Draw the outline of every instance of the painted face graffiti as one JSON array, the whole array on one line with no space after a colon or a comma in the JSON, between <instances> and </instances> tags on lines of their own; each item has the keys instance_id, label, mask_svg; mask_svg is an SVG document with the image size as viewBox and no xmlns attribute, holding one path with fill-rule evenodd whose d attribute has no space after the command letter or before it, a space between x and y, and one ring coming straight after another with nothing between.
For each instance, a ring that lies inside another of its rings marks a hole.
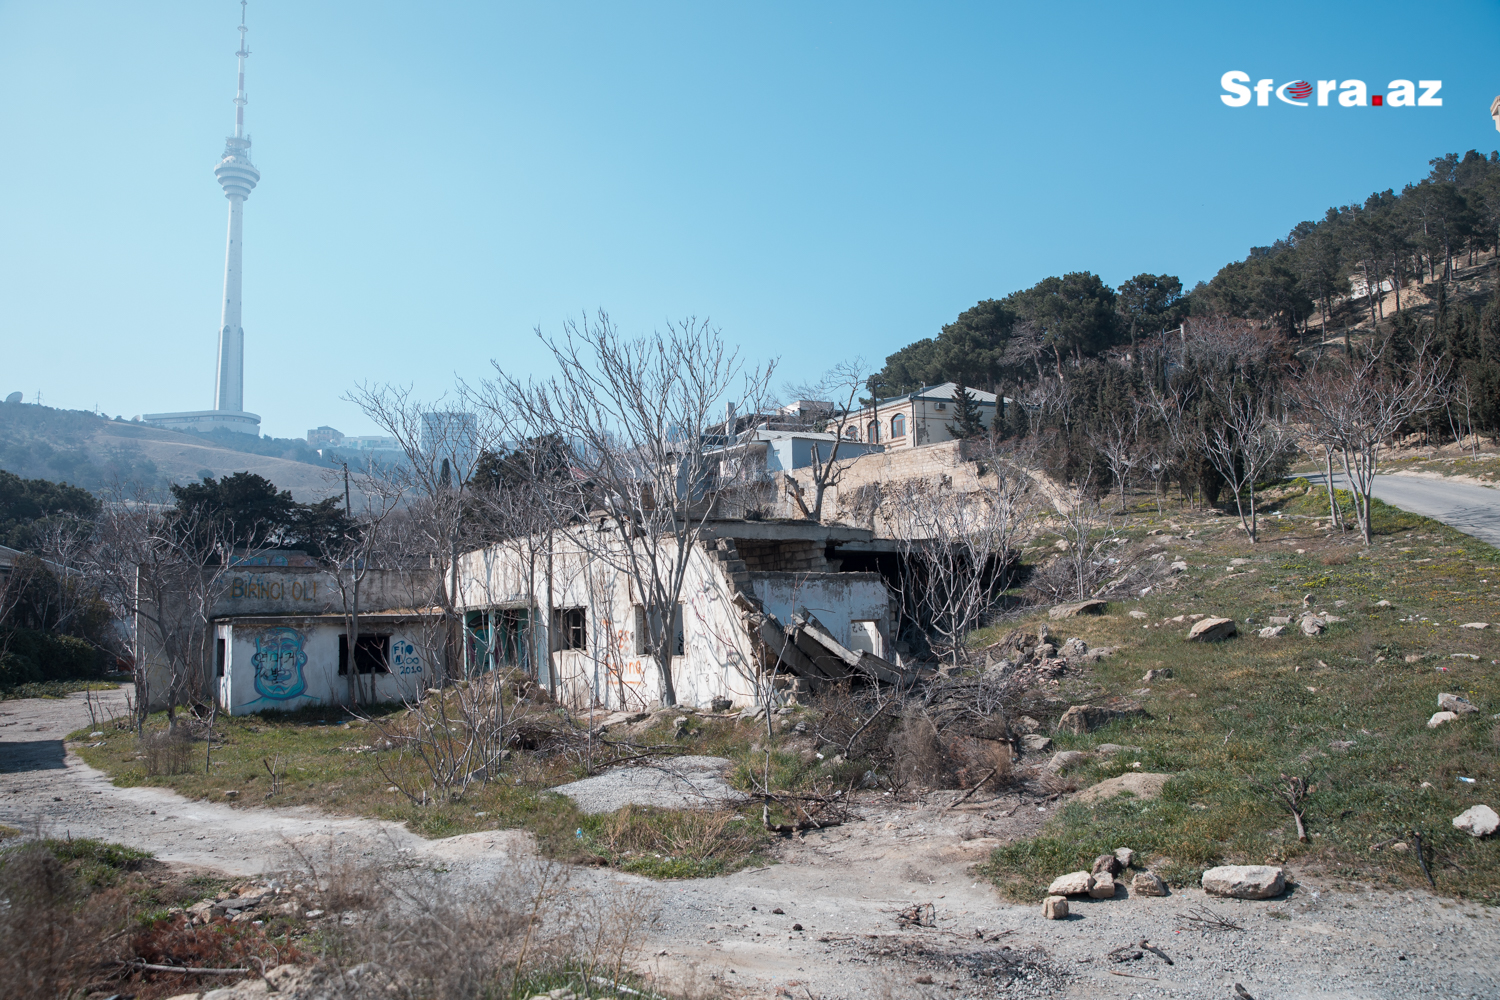
<instances>
[{"instance_id":1,"label":"painted face graffiti","mask_svg":"<svg viewBox=\"0 0 1500 1000\"><path fill-rule=\"evenodd\" d=\"M300 696L305 691L306 685L303 671L308 659L303 649L305 638L301 632L289 627L271 628L255 639L256 651L251 658L254 674L254 685L258 693L267 699L286 700Z\"/></svg>"}]
</instances>

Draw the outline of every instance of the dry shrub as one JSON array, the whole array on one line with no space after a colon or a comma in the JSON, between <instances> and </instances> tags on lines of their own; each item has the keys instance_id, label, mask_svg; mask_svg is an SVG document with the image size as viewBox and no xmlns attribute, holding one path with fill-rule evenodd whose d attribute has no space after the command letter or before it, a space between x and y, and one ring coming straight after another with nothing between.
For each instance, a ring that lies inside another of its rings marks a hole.
<instances>
[{"instance_id":1,"label":"dry shrub","mask_svg":"<svg viewBox=\"0 0 1500 1000\"><path fill-rule=\"evenodd\" d=\"M1341 552L1331 552L1323 555L1320 560L1321 564L1325 566L1336 566L1348 564L1352 559L1347 553Z\"/></svg>"},{"instance_id":2,"label":"dry shrub","mask_svg":"<svg viewBox=\"0 0 1500 1000\"><path fill-rule=\"evenodd\" d=\"M1010 779L1012 757L1009 728L1000 702L1004 689L1003 679L988 675L977 678L954 678L931 686L920 696L908 700L885 742L895 780L901 783L914 783L933 788L971 788L982 782L998 789Z\"/></svg>"},{"instance_id":3,"label":"dry shrub","mask_svg":"<svg viewBox=\"0 0 1500 1000\"><path fill-rule=\"evenodd\" d=\"M301 963L311 960L291 941L269 941L263 928L247 923L240 924L218 923L194 926L187 915L177 915L145 926L132 935L129 942L132 959L147 963L198 968L266 970L283 963ZM139 969L114 982L122 993L132 994L140 1000L157 997L172 997L196 990L208 991L233 983L235 979L218 976L196 976Z\"/></svg>"},{"instance_id":4,"label":"dry shrub","mask_svg":"<svg viewBox=\"0 0 1500 1000\"><path fill-rule=\"evenodd\" d=\"M117 893L97 893L84 907L85 891L63 862L42 844L28 844L8 854L0 871L0 995L12 1000L52 1000L86 979L87 972L101 956L101 942L124 915L125 902Z\"/></svg>"},{"instance_id":5,"label":"dry shrub","mask_svg":"<svg viewBox=\"0 0 1500 1000\"><path fill-rule=\"evenodd\" d=\"M521 865L482 885L456 886L425 873L413 879L391 881L391 893L379 908L333 926L326 936L327 960L348 998L379 997L400 1000L466 1000L530 995L532 981L564 975L581 991L597 975L618 981L636 958L655 920L655 898L648 890L613 888L577 899L568 889L568 868L540 863Z\"/></svg>"},{"instance_id":6,"label":"dry shrub","mask_svg":"<svg viewBox=\"0 0 1500 1000\"><path fill-rule=\"evenodd\" d=\"M755 848L756 841L751 831L736 812L729 810L663 810L627 805L610 816L596 835L596 841L615 853L659 853L666 856L708 859L745 853Z\"/></svg>"},{"instance_id":7,"label":"dry shrub","mask_svg":"<svg viewBox=\"0 0 1500 1000\"><path fill-rule=\"evenodd\" d=\"M160 731L152 732L144 735L139 742L139 749L144 758L144 767L147 776L160 776L182 774L192 769L195 756L191 737L183 725Z\"/></svg>"},{"instance_id":8,"label":"dry shrub","mask_svg":"<svg viewBox=\"0 0 1500 1000\"><path fill-rule=\"evenodd\" d=\"M388 894L377 867L355 858L352 847L346 845L343 849L329 837L321 847L287 841L286 846L306 875L305 881L317 891L319 908L336 913L369 909L383 903Z\"/></svg>"}]
</instances>

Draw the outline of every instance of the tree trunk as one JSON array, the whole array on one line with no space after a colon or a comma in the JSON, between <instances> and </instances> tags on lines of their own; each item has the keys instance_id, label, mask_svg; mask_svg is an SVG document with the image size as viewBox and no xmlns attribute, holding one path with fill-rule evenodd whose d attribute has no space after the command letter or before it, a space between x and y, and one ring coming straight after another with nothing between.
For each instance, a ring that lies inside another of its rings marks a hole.
<instances>
[{"instance_id":1,"label":"tree trunk","mask_svg":"<svg viewBox=\"0 0 1500 1000\"><path fill-rule=\"evenodd\" d=\"M1331 447L1325 446L1325 485L1327 489L1330 506L1330 519L1333 526L1341 531L1343 527L1340 513L1337 503L1335 489L1333 481L1333 455Z\"/></svg>"}]
</instances>

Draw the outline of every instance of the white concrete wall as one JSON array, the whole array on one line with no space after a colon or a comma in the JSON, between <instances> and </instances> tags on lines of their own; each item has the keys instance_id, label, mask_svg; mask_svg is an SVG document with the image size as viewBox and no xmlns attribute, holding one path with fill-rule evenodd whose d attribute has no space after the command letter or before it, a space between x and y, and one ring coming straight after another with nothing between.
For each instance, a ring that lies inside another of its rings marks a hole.
<instances>
[{"instance_id":1,"label":"white concrete wall","mask_svg":"<svg viewBox=\"0 0 1500 1000\"><path fill-rule=\"evenodd\" d=\"M891 648L892 629L889 593L883 581L877 573L831 573L813 574L782 572L759 572L751 574L753 590L766 609L787 625L793 612L813 615L841 644L851 645L851 621L877 621L885 651Z\"/></svg>"},{"instance_id":2,"label":"white concrete wall","mask_svg":"<svg viewBox=\"0 0 1500 1000\"><path fill-rule=\"evenodd\" d=\"M639 708L660 703L663 691L655 658L636 653L635 610L627 574L604 560L590 558L571 545L561 541L553 553L553 608L587 607L588 638L586 650L554 651L558 695L574 705L594 704L612 708ZM674 658L673 675L679 704L707 706L715 697L728 697L738 706L754 702L755 670L753 652L736 608L730 603L730 584L703 548L692 551L682 591L684 654ZM528 592L527 563L515 547L495 546L463 555L460 564L460 600L465 610L525 606L534 594L535 607L543 618L547 597L546 560L540 558Z\"/></svg>"},{"instance_id":3,"label":"white concrete wall","mask_svg":"<svg viewBox=\"0 0 1500 1000\"><path fill-rule=\"evenodd\" d=\"M219 703L231 714L240 715L267 710L289 711L310 706L346 705L350 702L349 677L338 675L339 636L346 632L343 623L285 619L259 624L219 624L215 635L226 642L224 674L217 679ZM358 675L364 698L370 698L372 679L374 701L386 702L413 699L438 679L442 665L430 663L419 625L388 625L361 621L361 634L391 634L391 673Z\"/></svg>"}]
</instances>

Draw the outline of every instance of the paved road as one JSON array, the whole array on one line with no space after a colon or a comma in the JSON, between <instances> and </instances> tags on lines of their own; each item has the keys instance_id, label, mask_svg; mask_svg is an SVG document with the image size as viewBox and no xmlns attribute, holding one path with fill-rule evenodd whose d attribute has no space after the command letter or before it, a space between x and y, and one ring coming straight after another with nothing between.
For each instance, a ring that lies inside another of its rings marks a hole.
<instances>
[{"instance_id":1,"label":"paved road","mask_svg":"<svg viewBox=\"0 0 1500 1000\"><path fill-rule=\"evenodd\" d=\"M1388 504L1438 520L1460 531L1500 547L1500 490L1453 480L1407 476L1376 475L1373 486L1374 495ZM1345 487L1344 476L1336 473L1334 479L1336 486ZM1322 473L1306 476L1310 481L1322 483Z\"/></svg>"}]
</instances>

